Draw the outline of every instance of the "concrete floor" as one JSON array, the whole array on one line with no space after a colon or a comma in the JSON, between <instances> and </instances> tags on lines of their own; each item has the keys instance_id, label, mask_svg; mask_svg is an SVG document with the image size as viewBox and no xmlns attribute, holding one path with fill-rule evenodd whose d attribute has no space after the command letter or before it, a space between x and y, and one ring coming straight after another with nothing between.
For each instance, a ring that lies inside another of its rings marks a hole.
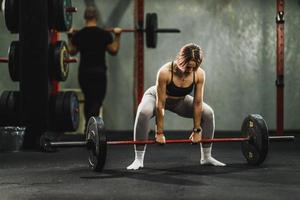
<instances>
[{"instance_id":1,"label":"concrete floor","mask_svg":"<svg viewBox=\"0 0 300 200\"><path fill-rule=\"evenodd\" d=\"M87 151L83 148L62 149L54 153L28 152L0 153L0 199L34 199L38 200L49 199L149 199L232 199L240 200L261 199L281 200L285 199L300 199L300 141L292 143L271 143L267 160L260 167L251 167L247 165L242 155L239 143L214 144L213 153L214 157L228 164L224 167L199 166L199 145L177 144L161 146L157 145L148 145L145 160L145 168L138 171L125 171L126 166L130 164L134 157L132 146L109 146L105 170L101 173L94 172L89 169L87 161Z\"/></svg>"}]
</instances>

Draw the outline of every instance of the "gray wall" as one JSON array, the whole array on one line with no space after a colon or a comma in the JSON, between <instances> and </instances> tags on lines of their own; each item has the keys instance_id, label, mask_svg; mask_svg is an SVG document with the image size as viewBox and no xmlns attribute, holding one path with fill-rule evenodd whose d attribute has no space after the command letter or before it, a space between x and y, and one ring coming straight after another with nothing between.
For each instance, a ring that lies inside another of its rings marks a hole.
<instances>
[{"instance_id":1,"label":"gray wall","mask_svg":"<svg viewBox=\"0 0 300 200\"><path fill-rule=\"evenodd\" d=\"M159 43L156 49L145 49L145 89L154 84L157 70L165 63L173 59L182 45L191 42L201 45L206 55L203 67L206 71L207 79L205 89L205 101L213 107L215 111L217 130L239 130L243 118L249 113L260 113L267 121L270 129L276 129L276 90L275 86L276 72L276 26L275 22L276 6L276 0L255 0L251 1L245 0L145 0L145 12L157 12L159 19L159 26L168 28L172 27L182 29L182 34L161 34L158 38ZM108 92L104 104L104 119L108 129L117 130L125 130L132 129L134 120L133 109L133 79L134 39L133 34L123 33L121 41L121 48L117 56L113 57L108 55L107 60L109 67L108 75L109 79ZM300 129L299 117L300 113L300 81L297 77L300 73L300 56L298 52L300 48L299 32L300 28L300 4L298 0L288 0L286 4L285 25L286 41L285 55L285 129ZM74 15L74 27L81 28L84 24L82 13L86 4L95 2L101 12L103 24L107 26L133 27L133 1L127 0L101 0L89 1L73 0L73 4L79 9L78 13ZM190 129L192 125L192 120L181 118L172 113L167 112L165 120L165 130ZM0 20L0 55L5 55L10 42L18 36L9 34L5 27L2 14ZM12 83L9 78L7 69L5 64L0 64L0 91L18 88L18 84ZM67 81L62 84L63 88L78 88L77 75L77 64L72 64L70 76ZM61 39L66 39L64 34Z\"/></svg>"}]
</instances>

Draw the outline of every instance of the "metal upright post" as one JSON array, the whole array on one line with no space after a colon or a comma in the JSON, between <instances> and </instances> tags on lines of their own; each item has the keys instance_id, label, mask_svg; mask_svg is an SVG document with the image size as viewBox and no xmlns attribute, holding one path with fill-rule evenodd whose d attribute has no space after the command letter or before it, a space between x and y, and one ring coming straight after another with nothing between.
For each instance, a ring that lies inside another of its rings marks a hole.
<instances>
[{"instance_id":1,"label":"metal upright post","mask_svg":"<svg viewBox=\"0 0 300 200\"><path fill-rule=\"evenodd\" d=\"M277 131L277 135L283 135L284 129L284 0L277 0L277 12L276 19L277 27L276 29L277 35L276 56L277 54L276 61L276 65L277 77L276 81L277 93L277 102L276 117Z\"/></svg>"},{"instance_id":2,"label":"metal upright post","mask_svg":"<svg viewBox=\"0 0 300 200\"><path fill-rule=\"evenodd\" d=\"M138 105L142 98L144 91L144 36L142 31L136 31L135 34L135 52L134 73L134 113L135 115ZM135 0L134 3L134 22L136 29L143 29L144 27L144 0Z\"/></svg>"}]
</instances>

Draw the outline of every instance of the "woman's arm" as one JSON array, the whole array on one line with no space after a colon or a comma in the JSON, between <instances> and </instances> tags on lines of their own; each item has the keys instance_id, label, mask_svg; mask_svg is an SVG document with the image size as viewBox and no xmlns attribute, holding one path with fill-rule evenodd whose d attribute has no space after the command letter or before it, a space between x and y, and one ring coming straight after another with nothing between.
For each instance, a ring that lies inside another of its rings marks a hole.
<instances>
[{"instance_id":1,"label":"woman's arm","mask_svg":"<svg viewBox=\"0 0 300 200\"><path fill-rule=\"evenodd\" d=\"M194 105L193 103L194 109L194 128L200 128L201 118L203 107L203 99L204 91L205 77L205 73L202 69L198 69L195 75L196 75L196 82L194 92Z\"/></svg>"},{"instance_id":2,"label":"woman's arm","mask_svg":"<svg viewBox=\"0 0 300 200\"><path fill-rule=\"evenodd\" d=\"M157 75L156 87L157 91L156 95L156 133L163 133L164 121L164 112L166 97L166 86L167 82L168 74L165 67L162 67L159 71Z\"/></svg>"}]
</instances>

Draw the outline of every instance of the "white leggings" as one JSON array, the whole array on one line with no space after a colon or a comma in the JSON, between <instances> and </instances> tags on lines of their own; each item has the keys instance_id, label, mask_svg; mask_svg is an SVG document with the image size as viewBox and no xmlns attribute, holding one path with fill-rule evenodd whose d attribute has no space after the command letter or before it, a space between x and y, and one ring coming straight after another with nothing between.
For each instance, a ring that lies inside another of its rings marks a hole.
<instances>
[{"instance_id":1,"label":"white leggings","mask_svg":"<svg viewBox=\"0 0 300 200\"><path fill-rule=\"evenodd\" d=\"M156 86L151 86L144 94L142 100L138 107L134 127L134 140L148 140L149 132L149 122L151 118L155 116L156 109ZM193 98L190 94L181 99L167 99L165 105L165 109L173 112L183 117L188 118L193 118ZM201 120L201 125L203 137L204 138L210 139L214 137L215 122L213 109L205 103L203 103L203 110ZM145 145L136 145L136 150L144 150ZM202 145L204 148L211 147L211 143L206 143ZM192 127L191 130L192 133Z\"/></svg>"}]
</instances>

